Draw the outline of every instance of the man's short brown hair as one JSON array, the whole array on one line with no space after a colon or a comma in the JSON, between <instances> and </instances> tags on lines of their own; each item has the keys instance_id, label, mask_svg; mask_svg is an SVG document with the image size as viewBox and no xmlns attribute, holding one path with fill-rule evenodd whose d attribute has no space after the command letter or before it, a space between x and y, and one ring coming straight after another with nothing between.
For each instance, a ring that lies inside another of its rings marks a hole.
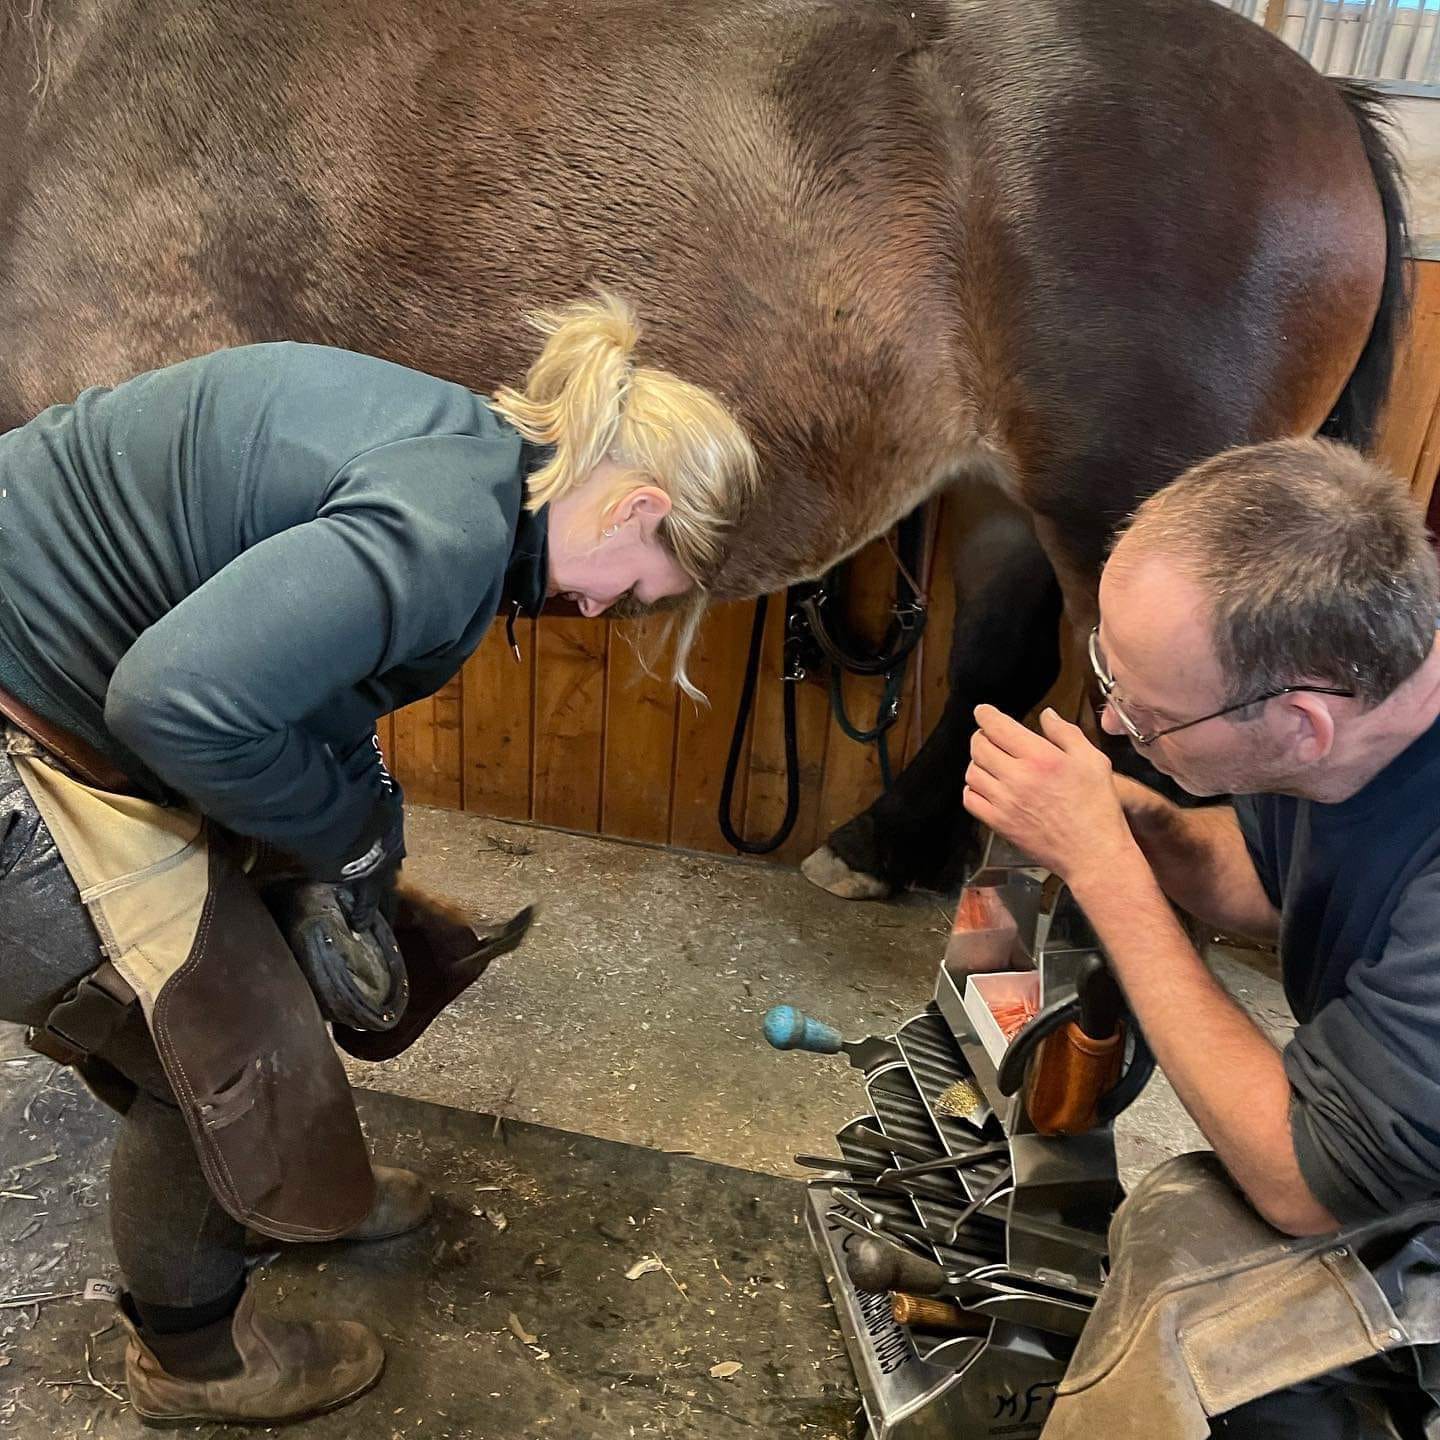
<instances>
[{"instance_id":1,"label":"man's short brown hair","mask_svg":"<svg viewBox=\"0 0 1440 1440\"><path fill-rule=\"evenodd\" d=\"M1321 440L1295 439L1232 449L1196 466L1142 504L1125 531L1128 548L1170 556L1212 596L1214 642L1232 703L1287 685L1307 682L1349 688L1370 705L1382 701L1419 668L1433 647L1440 618L1440 571L1419 508L1403 483L1349 447Z\"/></svg>"}]
</instances>

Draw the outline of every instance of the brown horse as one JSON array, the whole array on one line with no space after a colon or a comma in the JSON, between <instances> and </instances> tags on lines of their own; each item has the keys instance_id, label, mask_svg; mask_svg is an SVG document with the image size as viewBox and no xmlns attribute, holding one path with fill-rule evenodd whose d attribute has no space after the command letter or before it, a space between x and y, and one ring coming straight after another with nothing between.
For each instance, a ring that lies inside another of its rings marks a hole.
<instances>
[{"instance_id":1,"label":"brown horse","mask_svg":"<svg viewBox=\"0 0 1440 1440\"><path fill-rule=\"evenodd\" d=\"M991 514L962 543L951 703L920 756L886 798L834 836L809 869L838 893L865 894L943 876L963 848L959 785L975 701L1024 710L1046 687L1055 663L1056 576L1072 623L1089 625L1102 549L1117 520L1187 463L1232 444L1318 428L1337 408L1341 433L1363 442L1385 389L1403 300L1400 207L1392 164L1364 99L1322 78L1261 28L1203 0L405 0L0 0L0 430L85 386L231 343L286 336L375 352L485 390L519 372L529 345L522 313L601 281L634 298L646 322L647 358L725 393L755 436L767 483L736 543L717 598L747 597L822 571L946 485L990 486Z\"/></svg>"}]
</instances>

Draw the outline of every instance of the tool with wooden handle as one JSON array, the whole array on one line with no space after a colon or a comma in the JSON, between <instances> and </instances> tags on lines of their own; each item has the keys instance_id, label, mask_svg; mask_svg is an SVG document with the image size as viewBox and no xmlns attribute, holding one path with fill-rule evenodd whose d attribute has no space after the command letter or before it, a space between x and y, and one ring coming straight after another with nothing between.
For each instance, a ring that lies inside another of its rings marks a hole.
<instances>
[{"instance_id":1,"label":"tool with wooden handle","mask_svg":"<svg viewBox=\"0 0 1440 1440\"><path fill-rule=\"evenodd\" d=\"M793 1005L778 1005L768 1010L763 1023L765 1036L769 1044L777 1050L798 1050L827 1055L844 1054L854 1068L867 1072L879 1065L899 1058L898 1051L892 1042L871 1037L855 1042L845 1041L838 1030L805 1014Z\"/></svg>"},{"instance_id":2,"label":"tool with wooden handle","mask_svg":"<svg viewBox=\"0 0 1440 1440\"><path fill-rule=\"evenodd\" d=\"M983 1336L989 1333L991 1323L989 1318L970 1314L960 1306L950 1301L895 1291L891 1296L892 1316L896 1322L907 1327L942 1334Z\"/></svg>"},{"instance_id":3,"label":"tool with wooden handle","mask_svg":"<svg viewBox=\"0 0 1440 1440\"><path fill-rule=\"evenodd\" d=\"M1010 1271L992 1271L982 1274L948 1270L932 1260L884 1238L858 1235L844 1246L844 1262L849 1278L857 1290L872 1294L902 1292L910 1296L953 1298L959 1294L977 1320L992 1318L990 1307L1019 1305L1070 1304L1074 1298Z\"/></svg>"}]
</instances>

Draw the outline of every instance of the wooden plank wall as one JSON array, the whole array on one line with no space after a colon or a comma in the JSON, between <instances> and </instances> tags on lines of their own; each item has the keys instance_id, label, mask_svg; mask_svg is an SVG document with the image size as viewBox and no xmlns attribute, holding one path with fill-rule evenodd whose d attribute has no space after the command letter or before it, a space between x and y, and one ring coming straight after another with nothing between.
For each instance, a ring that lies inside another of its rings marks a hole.
<instances>
[{"instance_id":1,"label":"wooden plank wall","mask_svg":"<svg viewBox=\"0 0 1440 1440\"><path fill-rule=\"evenodd\" d=\"M458 679L434 696L385 719L380 726L381 742L411 801L640 841L711 851L727 851L716 817L754 617L752 605L717 608L701 630L689 670L712 703L698 707L668 681L670 657L660 619L620 623L549 617L518 629L522 659L517 663L498 623ZM880 788L875 750L849 741L832 718L825 685L808 681L796 692L801 784L799 818L790 839L772 858L797 864L830 828L857 813ZM761 674L735 786L734 822L746 835L768 835L778 827L786 806L781 659L784 611L772 603L764 639ZM941 703L952 599L946 578L940 575L934 619L911 670L901 718L890 738L897 765L914 753L926 717L933 719ZM850 604L857 630L871 636L887 612L894 572L890 551L877 543L856 559ZM879 699L879 681L846 680L845 697L856 723L870 724Z\"/></svg>"},{"instance_id":2,"label":"wooden plank wall","mask_svg":"<svg viewBox=\"0 0 1440 1440\"><path fill-rule=\"evenodd\" d=\"M712 702L698 708L666 680L670 654L658 645L662 621L601 622L551 617L517 627L522 659L517 663L498 623L459 677L435 696L382 721L381 742L411 801L639 841L726 853L716 814L751 630L753 607L746 603L715 610L701 631L690 673ZM1440 261L1416 263L1415 312L1383 430L1380 457L1409 482L1421 504L1429 504L1440 465ZM824 685L808 680L796 692L802 799L795 831L772 859L795 865L834 827L860 812L880 790L875 750L849 741L832 718ZM781 680L782 606L771 604L759 684L736 786L735 821L745 835L766 835L776 829L785 807ZM935 572L935 558L949 553L948 528L957 522L957 505L941 503L926 556L932 617L909 675L902 716L890 739L897 764L913 755L943 705L954 596L947 575ZM849 600L856 629L872 638L885 621L895 566L888 548L879 541L856 557ZM845 698L857 722L869 723L878 701L879 681L846 679ZM1071 673L1056 692L1079 693Z\"/></svg>"},{"instance_id":3,"label":"wooden plank wall","mask_svg":"<svg viewBox=\"0 0 1440 1440\"><path fill-rule=\"evenodd\" d=\"M1421 506L1429 507L1440 466L1440 260L1414 263L1413 307L1408 337L1398 361L1395 379L1383 424L1378 449L1379 458L1409 483Z\"/></svg>"}]
</instances>

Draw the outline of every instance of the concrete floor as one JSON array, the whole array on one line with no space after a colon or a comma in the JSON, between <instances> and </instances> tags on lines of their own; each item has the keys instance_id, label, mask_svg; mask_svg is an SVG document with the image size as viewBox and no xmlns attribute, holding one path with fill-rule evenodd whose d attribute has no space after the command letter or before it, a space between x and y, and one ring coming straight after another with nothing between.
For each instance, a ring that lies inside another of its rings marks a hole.
<instances>
[{"instance_id":1,"label":"concrete floor","mask_svg":"<svg viewBox=\"0 0 1440 1440\"><path fill-rule=\"evenodd\" d=\"M806 1440L846 1440L859 1399L821 1270L800 1226L804 1191L792 1181L575 1135L376 1093L358 1095L361 1119L376 1149L430 1177L436 1211L423 1229L385 1243L271 1246L254 1252L259 1307L289 1318L363 1318L381 1335L388 1361L379 1387L354 1405L283 1432L318 1440L747 1440L760 1433ZM87 1277L116 1279L103 1201L116 1122L67 1075L35 1055L10 1055L0 1041L0 1228L6 1275L0 1290L0 1434L12 1440L141 1440L148 1432L124 1399L124 1334L108 1303L84 1300ZM207 1440L247 1440L254 1430L209 1424L176 1432Z\"/></svg>"},{"instance_id":2,"label":"concrete floor","mask_svg":"<svg viewBox=\"0 0 1440 1440\"><path fill-rule=\"evenodd\" d=\"M835 1130L863 1109L860 1080L842 1059L773 1052L762 1040L760 1019L772 1004L789 1001L835 1025L849 1038L889 1032L929 1001L952 913L940 898L918 895L884 906L840 902L795 874L758 863L658 850L496 822L471 815L415 808L410 821L408 875L479 915L494 918L537 900L543 909L524 948L501 961L404 1056L388 1065L351 1067L358 1085L773 1173L793 1174L795 1153L833 1153ZM1119 1126L1122 1176L1129 1183L1165 1157L1204 1142L1159 1076ZM1219 977L1278 1040L1292 1026L1278 983L1255 952L1212 951Z\"/></svg>"},{"instance_id":3,"label":"concrete floor","mask_svg":"<svg viewBox=\"0 0 1440 1440\"><path fill-rule=\"evenodd\" d=\"M790 1000L854 1037L889 1033L928 1002L951 915L940 898L916 895L890 906L847 904L813 888L798 875L757 864L648 849L419 809L410 821L411 877L487 919L537 900L544 909L525 947L502 960L397 1063L352 1067L357 1085L453 1108L428 1112L378 1093L361 1101L378 1154L431 1174L441 1210L425 1233L367 1252L288 1253L260 1274L266 1307L377 1317L396 1367L374 1398L315 1427L316 1435L482 1440L564 1431L591 1440L650 1434L711 1439L758 1430L837 1440L854 1405L846 1363L785 1183L652 1153L681 1152L746 1170L795 1175L794 1153L834 1153L834 1131L864 1109L860 1079L842 1060L770 1051L759 1031L769 1005ZM102 1206L111 1121L62 1073L22 1049L14 1027L0 1027L0 1255L11 1281L0 1307L0 1429L23 1439L135 1440L142 1431L112 1386L122 1372L120 1331L79 1296L87 1277L112 1274ZM1120 1121L1121 1171L1128 1184L1164 1157L1202 1142L1161 1078ZM1290 1027L1280 989L1263 956L1229 951L1211 956L1221 978L1277 1039ZM646 1251L671 1269L633 1282L627 1269ZM715 1379L712 1364L735 1360L741 1380ZM484 1112L553 1129L496 1125ZM606 1140L645 1146L651 1153L615 1150Z\"/></svg>"}]
</instances>

